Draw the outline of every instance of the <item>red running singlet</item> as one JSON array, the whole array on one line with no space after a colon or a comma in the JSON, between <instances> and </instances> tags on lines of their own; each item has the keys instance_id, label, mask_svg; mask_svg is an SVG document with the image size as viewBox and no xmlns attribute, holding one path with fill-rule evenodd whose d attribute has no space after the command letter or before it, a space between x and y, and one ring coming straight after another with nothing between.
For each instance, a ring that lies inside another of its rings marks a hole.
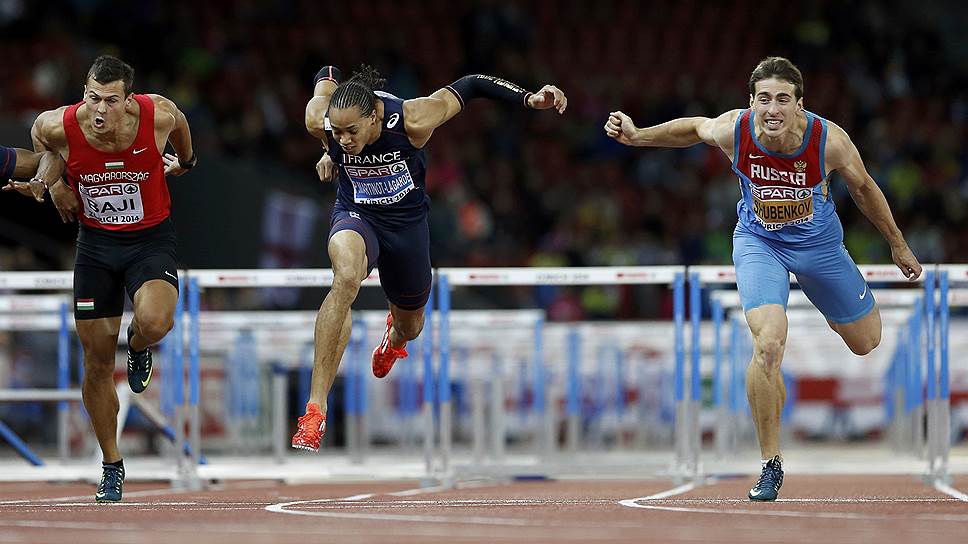
<instances>
[{"instance_id":1,"label":"red running singlet","mask_svg":"<svg viewBox=\"0 0 968 544\"><path fill-rule=\"evenodd\" d=\"M106 152L94 149L83 134L77 119L77 111L84 103L78 103L66 109L62 118L69 149L69 158L66 166L66 179L80 200L79 220L82 225L113 231L136 231L157 225L170 215L170 197L164 172L164 163L155 142L154 125L155 105L146 95L132 95L141 108L137 135L129 148L120 152Z\"/></svg>"}]
</instances>

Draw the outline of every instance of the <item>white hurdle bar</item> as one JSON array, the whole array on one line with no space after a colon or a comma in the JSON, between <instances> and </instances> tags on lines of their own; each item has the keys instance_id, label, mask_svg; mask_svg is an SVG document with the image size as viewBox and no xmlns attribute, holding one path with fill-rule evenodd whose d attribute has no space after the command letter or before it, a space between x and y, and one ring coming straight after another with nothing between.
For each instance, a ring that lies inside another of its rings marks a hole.
<instances>
[{"instance_id":1,"label":"white hurdle bar","mask_svg":"<svg viewBox=\"0 0 968 544\"><path fill-rule=\"evenodd\" d=\"M201 289L210 288L254 288L277 287L331 287L334 279L334 272L330 269L261 269L253 270L205 269L189 271L189 298L199 298ZM359 463L363 462L365 446L362 437L366 435L362 415L356 409L357 403L353 403L352 412L346 414L347 444L351 459ZM194 355L190 355L190 375L196 382L199 369L198 353L200 312L197 306L189 309L188 317L190 325L189 343L195 345ZM362 283L363 287L379 286L379 272L375 269ZM190 403L190 416L193 422L198 421L197 394L193 394ZM278 423L285 418L279 411L286 409L277 405L273 419ZM357 385L355 380L349 380L346 386L353 387ZM283 458L278 448L275 453L277 460ZM198 451L199 444L192 443L193 451ZM424 410L428 417L432 417L432 410ZM193 442L200 439L193 433ZM281 386L277 384L273 388L278 391ZM358 333L355 338L360 341Z\"/></svg>"},{"instance_id":2,"label":"white hurdle bar","mask_svg":"<svg viewBox=\"0 0 968 544\"><path fill-rule=\"evenodd\" d=\"M684 283L686 266L655 266L650 267L512 268L438 268L439 310L442 322L440 329L440 369L438 373L438 392L440 396L440 474L445 481L453 478L451 443L451 409L449 386L450 345L449 330L450 297L452 288L468 286L617 285L641 285L648 284L671 285L674 291L674 303L676 370L676 455L673 471L679 480L700 478L701 469L698 463L698 451L691 451L689 436L698 433L698 413L692 414L693 407L685 402L684 333ZM536 443L539 455L547 459L554 449L554 407L544 389L546 381L541 331L543 320L536 323L534 363L534 406L542 421L539 437ZM692 393L698 398L698 390ZM576 432L573 424L571 432Z\"/></svg>"},{"instance_id":3,"label":"white hurdle bar","mask_svg":"<svg viewBox=\"0 0 968 544\"><path fill-rule=\"evenodd\" d=\"M968 283L968 265L951 265L923 264L923 274L917 280L911 280L904 276L895 265L860 265L859 269L868 283L892 283L921 285L922 289L910 290L877 290L875 297L880 304L902 306L906 303L913 304L922 297L925 302L924 311L927 322L927 385L925 406L927 411L928 456L929 460L927 474L932 480L943 481L948 480L947 463L950 446L950 399L948 353L947 349L949 332L948 309L952 302L965 302L965 294L961 289L949 293L948 282ZM731 267L709 266L694 266L689 268L690 295L697 300L703 285L714 284L736 284L735 269ZM935 335L937 331L941 355L941 367L935 374ZM721 312L724 300L714 299L714 321ZM799 302L802 295L791 293L791 298ZM923 412L915 412L914 419L919 420ZM796 283L796 277L790 274L791 283ZM694 352L693 357L698 360L699 354ZM936 285L940 293L935 294ZM938 312L938 323L934 322Z\"/></svg>"},{"instance_id":4,"label":"white hurdle bar","mask_svg":"<svg viewBox=\"0 0 968 544\"><path fill-rule=\"evenodd\" d=\"M67 401L81 401L80 389L69 389L70 373L70 327L73 323L68 317L70 298L63 295L2 295L0 299L0 330L42 330L58 332L57 355L57 389L0 389L0 402L57 402L57 430L58 452L61 463L65 463L69 455L68 432L69 407ZM63 275L46 273L44 277L33 281L22 273L0 273L0 282L18 285L40 285L59 284L64 281ZM13 448L35 465L44 463L16 434L4 427L4 433Z\"/></svg>"}]
</instances>

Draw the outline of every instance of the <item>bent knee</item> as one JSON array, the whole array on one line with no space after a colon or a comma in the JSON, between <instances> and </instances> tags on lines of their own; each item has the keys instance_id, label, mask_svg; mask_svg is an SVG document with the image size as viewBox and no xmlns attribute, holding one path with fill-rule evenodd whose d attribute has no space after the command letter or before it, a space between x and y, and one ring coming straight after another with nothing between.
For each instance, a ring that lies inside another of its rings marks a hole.
<instances>
[{"instance_id":1,"label":"bent knee","mask_svg":"<svg viewBox=\"0 0 968 544\"><path fill-rule=\"evenodd\" d=\"M879 332L878 334L855 340L847 344L849 348L855 355L861 356L866 355L873 351L878 346L881 340Z\"/></svg>"},{"instance_id":2,"label":"bent knee","mask_svg":"<svg viewBox=\"0 0 968 544\"><path fill-rule=\"evenodd\" d=\"M354 269L344 269L335 271L333 281L331 288L331 292L343 297L348 297L355 298L360 288L361 282L361 274Z\"/></svg>"},{"instance_id":3,"label":"bent knee","mask_svg":"<svg viewBox=\"0 0 968 544\"><path fill-rule=\"evenodd\" d=\"M423 319L416 319L412 320L407 320L395 321L393 326L397 331L402 336L408 341L412 340L418 337L422 330L424 323Z\"/></svg>"},{"instance_id":4,"label":"bent knee","mask_svg":"<svg viewBox=\"0 0 968 544\"><path fill-rule=\"evenodd\" d=\"M168 315L150 315L152 316L140 317L137 320L138 333L151 344L158 342L173 328L173 317Z\"/></svg>"}]
</instances>

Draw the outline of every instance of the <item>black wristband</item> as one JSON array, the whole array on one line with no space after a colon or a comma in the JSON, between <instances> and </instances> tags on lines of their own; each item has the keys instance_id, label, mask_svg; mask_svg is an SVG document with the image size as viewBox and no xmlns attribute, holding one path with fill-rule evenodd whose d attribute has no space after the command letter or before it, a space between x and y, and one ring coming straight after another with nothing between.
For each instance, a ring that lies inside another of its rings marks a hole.
<instances>
[{"instance_id":1,"label":"black wristband","mask_svg":"<svg viewBox=\"0 0 968 544\"><path fill-rule=\"evenodd\" d=\"M314 86L323 80L328 80L332 81L338 85L341 79L341 72L337 67L329 65L321 68L314 78L313 86Z\"/></svg>"},{"instance_id":2,"label":"black wristband","mask_svg":"<svg viewBox=\"0 0 968 544\"><path fill-rule=\"evenodd\" d=\"M503 79L487 75L476 74L466 76L446 87L452 92L461 104L462 109L467 101L477 98L486 98L519 104L528 107L527 98L532 94L516 84Z\"/></svg>"},{"instance_id":3,"label":"black wristband","mask_svg":"<svg viewBox=\"0 0 968 544\"><path fill-rule=\"evenodd\" d=\"M196 166L197 160L197 153L193 152L192 157L186 162L182 161L181 157L178 158L178 163L179 167L185 170L190 170Z\"/></svg>"}]
</instances>

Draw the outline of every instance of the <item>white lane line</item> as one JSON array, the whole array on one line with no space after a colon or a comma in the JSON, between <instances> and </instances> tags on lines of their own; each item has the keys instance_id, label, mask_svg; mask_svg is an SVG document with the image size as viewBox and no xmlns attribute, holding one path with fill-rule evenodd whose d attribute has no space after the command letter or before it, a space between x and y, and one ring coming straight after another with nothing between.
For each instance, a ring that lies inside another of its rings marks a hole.
<instances>
[{"instance_id":1,"label":"white lane line","mask_svg":"<svg viewBox=\"0 0 968 544\"><path fill-rule=\"evenodd\" d=\"M646 506L638 504L641 501L658 500L689 492L696 488L696 483L687 483L674 488L651 495L643 497L618 501L623 506L635 508L646 508Z\"/></svg>"},{"instance_id":2,"label":"white lane line","mask_svg":"<svg viewBox=\"0 0 968 544\"><path fill-rule=\"evenodd\" d=\"M21 500L0 501L0 506L11 504L24 504L37 502L41 501L45 503L54 502L67 502L83 500L89 500L93 504L94 498L93 485L92 492L88 494L63 497L49 498L44 497L35 499ZM182 489L162 488L164 489L156 489L126 492L122 495L126 498L135 497L146 497L169 494L182 494L196 491Z\"/></svg>"},{"instance_id":3,"label":"white lane line","mask_svg":"<svg viewBox=\"0 0 968 544\"><path fill-rule=\"evenodd\" d=\"M958 502L958 499L952 498L922 497L899 498L885 497L851 497L847 498L779 498L772 502L781 503L818 503L822 504L879 503L935 503ZM664 504L673 505L708 504L748 504L752 502L747 499L731 498L695 498L691 499L667 499L660 501Z\"/></svg>"},{"instance_id":4,"label":"white lane line","mask_svg":"<svg viewBox=\"0 0 968 544\"><path fill-rule=\"evenodd\" d=\"M0 501L0 506L38 503L65 502L85 500L90 500L92 504L98 504L93 501L93 491L88 494L63 497L27 499ZM276 481L253 481L227 484L213 485L201 490L201 492L246 489L254 489L279 486ZM199 492L199 490L168 488L161 488L127 492L122 495L126 498L134 498L147 497L170 494L174 495Z\"/></svg>"},{"instance_id":5,"label":"white lane line","mask_svg":"<svg viewBox=\"0 0 968 544\"><path fill-rule=\"evenodd\" d=\"M939 491L948 495L960 501L968 502L968 495L954 488L943 482L937 481L934 484L934 488Z\"/></svg>"},{"instance_id":6,"label":"white lane line","mask_svg":"<svg viewBox=\"0 0 968 544\"><path fill-rule=\"evenodd\" d=\"M899 515L885 515L837 512L811 512L764 509L760 510L742 509L722 509L673 506L677 504L698 503L731 505L746 501L734 499L665 499L691 491L694 487L692 483L652 495L644 497L619 501L621 505L634 508L675 512L738 515L766 516L821 519L860 520L897 520ZM923 498L905 499L882 498L826 498L778 499L777 502L798 503L851 503L856 504L890 502L945 502L949 500L927 500ZM900 516L907 520L964 522L968 520L968 515L950 514L927 514ZM956 490L948 488L957 495L952 495L960 500L964 494ZM652 500L654 504L645 504Z\"/></svg>"},{"instance_id":7,"label":"white lane line","mask_svg":"<svg viewBox=\"0 0 968 544\"><path fill-rule=\"evenodd\" d=\"M364 502L338 505L336 503L352 501L356 496L339 499L325 499L303 500L273 504L265 507L266 511L285 514L315 517L393 521L417 523L432 523L462 525L506 526L517 527L548 527L549 523L544 520L528 518L465 516L458 517L433 515L409 515L367 512L324 512L317 509L333 507L351 507L358 508L365 507L368 503ZM418 488L389 493L385 495L406 496L443 491L449 488L441 486ZM523 502L516 502L512 499L503 501L510 506L517 506L535 504L526 500ZM447 501L404 501L413 503L426 502L436 502L445 507ZM467 482L466 487L481 487L481 482ZM449 501L453 504L460 506L478 506L481 504L454 504L458 501ZM303 509L287 509L294 506L303 507ZM305 508L314 508L318 510L309 511ZM453 487L463 487L459 484ZM377 494L367 494L372 497ZM562 524L553 524L554 527Z\"/></svg>"},{"instance_id":8,"label":"white lane line","mask_svg":"<svg viewBox=\"0 0 968 544\"><path fill-rule=\"evenodd\" d=\"M374 496L376 493L367 493L363 494L355 495L342 499L336 499L342 501L357 501L367 499Z\"/></svg>"},{"instance_id":9,"label":"white lane line","mask_svg":"<svg viewBox=\"0 0 968 544\"><path fill-rule=\"evenodd\" d=\"M396 496L400 497L416 495L424 493L430 493L443 491L447 490L445 486L435 486L431 487L421 488L416 488L395 492L387 493L387 495Z\"/></svg>"}]
</instances>

